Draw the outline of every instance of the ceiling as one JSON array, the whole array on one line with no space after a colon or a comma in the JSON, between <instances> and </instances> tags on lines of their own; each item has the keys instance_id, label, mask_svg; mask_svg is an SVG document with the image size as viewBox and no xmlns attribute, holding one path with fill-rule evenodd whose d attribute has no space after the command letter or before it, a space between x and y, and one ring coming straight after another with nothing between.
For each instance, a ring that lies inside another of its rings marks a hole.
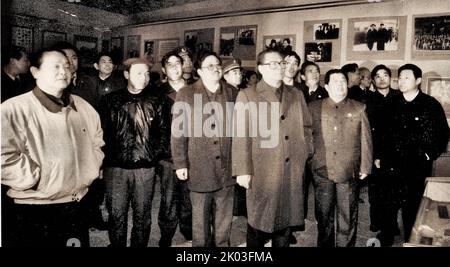
<instances>
[{"instance_id":1,"label":"ceiling","mask_svg":"<svg viewBox=\"0 0 450 267\"><path fill-rule=\"evenodd\" d=\"M164 8L190 3L205 1L206 0L58 0L64 2L68 2L74 5L80 5L97 8L107 11L115 13L119 13L125 15L134 14L142 12L152 11Z\"/></svg>"}]
</instances>

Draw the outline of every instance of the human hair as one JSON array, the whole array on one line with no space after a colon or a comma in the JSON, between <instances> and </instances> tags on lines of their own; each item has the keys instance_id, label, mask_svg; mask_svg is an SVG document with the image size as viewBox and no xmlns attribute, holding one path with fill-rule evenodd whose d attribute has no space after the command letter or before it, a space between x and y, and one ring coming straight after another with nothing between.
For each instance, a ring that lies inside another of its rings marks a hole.
<instances>
[{"instance_id":1,"label":"human hair","mask_svg":"<svg viewBox=\"0 0 450 267\"><path fill-rule=\"evenodd\" d=\"M402 66L398 69L398 76L400 76L401 72L404 70L411 70L413 72L415 79L422 78L422 71L417 65L413 64L406 64Z\"/></svg>"},{"instance_id":2,"label":"human hair","mask_svg":"<svg viewBox=\"0 0 450 267\"><path fill-rule=\"evenodd\" d=\"M347 80L348 80L346 75L345 74L342 70L343 69L332 69L328 71L327 71L325 75L325 79L324 80L325 84L328 84L330 80L330 76L334 74L338 74L339 73L343 74L346 79Z\"/></svg>"},{"instance_id":3,"label":"human hair","mask_svg":"<svg viewBox=\"0 0 450 267\"><path fill-rule=\"evenodd\" d=\"M299 64L301 63L301 59L299 55L294 51L287 51L283 53L284 58L289 57L293 57L297 60Z\"/></svg>"},{"instance_id":4,"label":"human hair","mask_svg":"<svg viewBox=\"0 0 450 267\"><path fill-rule=\"evenodd\" d=\"M30 65L39 69L42 64L43 58L43 57L46 53L55 52L61 53L65 58L66 56L66 54L61 50L53 48L49 47L51 48L44 48L39 50L33 54L30 61Z\"/></svg>"},{"instance_id":5,"label":"human hair","mask_svg":"<svg viewBox=\"0 0 450 267\"><path fill-rule=\"evenodd\" d=\"M140 58L129 58L123 62L124 68L125 66L124 71L130 72L131 66L133 65L140 64L144 64L148 66L150 71L152 64L147 61L147 60Z\"/></svg>"},{"instance_id":6,"label":"human hair","mask_svg":"<svg viewBox=\"0 0 450 267\"><path fill-rule=\"evenodd\" d=\"M355 63L350 63L345 65L340 68L346 77L348 81L348 73L353 73L357 71L358 69L358 65Z\"/></svg>"},{"instance_id":7,"label":"human hair","mask_svg":"<svg viewBox=\"0 0 450 267\"><path fill-rule=\"evenodd\" d=\"M310 61L306 61L301 65L300 72L303 75L305 75L305 71L308 66L315 66L318 70L320 74L320 67L314 62Z\"/></svg>"},{"instance_id":8,"label":"human hair","mask_svg":"<svg viewBox=\"0 0 450 267\"><path fill-rule=\"evenodd\" d=\"M6 49L6 51L4 53L2 50L2 66L3 66L7 65L10 61L12 59L20 60L25 54L26 56L25 48L18 46L12 46L12 48L10 49Z\"/></svg>"},{"instance_id":9,"label":"human hair","mask_svg":"<svg viewBox=\"0 0 450 267\"><path fill-rule=\"evenodd\" d=\"M380 70L384 70L388 73L389 77L392 77L392 74L390 69L386 66L382 64L375 66L371 73L372 80L373 79L374 79L376 75L376 73Z\"/></svg>"},{"instance_id":10,"label":"human hair","mask_svg":"<svg viewBox=\"0 0 450 267\"><path fill-rule=\"evenodd\" d=\"M62 51L66 49L70 49L74 51L77 55L77 56L79 55L79 51L75 46L68 42L64 41L60 41L60 42L55 43L51 48L58 50L62 50Z\"/></svg>"},{"instance_id":11,"label":"human hair","mask_svg":"<svg viewBox=\"0 0 450 267\"><path fill-rule=\"evenodd\" d=\"M115 66L117 62L115 62L115 60L111 54L112 53L101 51L103 52L101 52L97 54L95 59L95 63L100 63L100 59L104 56L106 56L110 58L111 58L112 61Z\"/></svg>"},{"instance_id":12,"label":"human hair","mask_svg":"<svg viewBox=\"0 0 450 267\"><path fill-rule=\"evenodd\" d=\"M288 44L290 44L290 39L289 38L285 38L284 37L283 42L286 41L287 41Z\"/></svg>"},{"instance_id":13,"label":"human hair","mask_svg":"<svg viewBox=\"0 0 450 267\"><path fill-rule=\"evenodd\" d=\"M264 50L258 54L257 59L257 65L258 65L264 64L264 61L266 54L273 53L275 53L281 56L282 57L284 56L277 50L269 49L265 49L267 50Z\"/></svg>"},{"instance_id":14,"label":"human hair","mask_svg":"<svg viewBox=\"0 0 450 267\"><path fill-rule=\"evenodd\" d=\"M164 55L161 61L162 68L166 68L165 67L167 63L170 58L171 57L173 56L179 59L182 65L183 63L184 62L182 57L176 52L174 51L172 51Z\"/></svg>"},{"instance_id":15,"label":"human hair","mask_svg":"<svg viewBox=\"0 0 450 267\"><path fill-rule=\"evenodd\" d=\"M196 61L194 65L195 69L200 69L202 65L202 64L207 57L212 56L216 57L221 65L222 63L222 62L218 55L215 52L211 51L204 51L203 53L199 55L198 60Z\"/></svg>"}]
</instances>

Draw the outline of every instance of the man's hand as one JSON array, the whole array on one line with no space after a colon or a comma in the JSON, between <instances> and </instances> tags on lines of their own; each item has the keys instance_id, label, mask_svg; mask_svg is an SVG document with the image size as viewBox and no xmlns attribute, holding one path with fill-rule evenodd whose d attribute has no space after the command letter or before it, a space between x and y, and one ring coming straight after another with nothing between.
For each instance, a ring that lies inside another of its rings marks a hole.
<instances>
[{"instance_id":1,"label":"man's hand","mask_svg":"<svg viewBox=\"0 0 450 267\"><path fill-rule=\"evenodd\" d=\"M250 184L251 175L238 175L236 179L238 184L243 187L247 189L249 189L249 184L250 186L249 182Z\"/></svg>"},{"instance_id":2,"label":"man's hand","mask_svg":"<svg viewBox=\"0 0 450 267\"><path fill-rule=\"evenodd\" d=\"M178 179L183 180L187 180L188 178L188 169L186 168L181 168L183 169L178 169L176 170L176 174L178 178Z\"/></svg>"},{"instance_id":3,"label":"man's hand","mask_svg":"<svg viewBox=\"0 0 450 267\"><path fill-rule=\"evenodd\" d=\"M375 159L374 164L377 169L380 169L381 167L380 163L381 163L380 159Z\"/></svg>"},{"instance_id":4,"label":"man's hand","mask_svg":"<svg viewBox=\"0 0 450 267\"><path fill-rule=\"evenodd\" d=\"M365 179L368 175L369 174L361 173L360 174L359 179L361 180Z\"/></svg>"}]
</instances>

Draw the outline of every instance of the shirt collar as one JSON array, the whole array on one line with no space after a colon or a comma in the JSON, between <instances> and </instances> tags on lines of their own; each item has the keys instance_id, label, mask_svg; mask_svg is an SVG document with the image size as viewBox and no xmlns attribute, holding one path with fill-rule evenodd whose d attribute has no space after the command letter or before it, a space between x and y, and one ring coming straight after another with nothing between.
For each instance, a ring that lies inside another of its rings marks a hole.
<instances>
[{"instance_id":1,"label":"shirt collar","mask_svg":"<svg viewBox=\"0 0 450 267\"><path fill-rule=\"evenodd\" d=\"M67 92L63 91L61 98L57 98L51 95L46 93L43 91L37 86L33 89L33 93L38 99L43 106L48 110L53 113L56 113L61 111L63 107L65 107L69 106L76 111L77 111L74 101L70 94Z\"/></svg>"}]
</instances>

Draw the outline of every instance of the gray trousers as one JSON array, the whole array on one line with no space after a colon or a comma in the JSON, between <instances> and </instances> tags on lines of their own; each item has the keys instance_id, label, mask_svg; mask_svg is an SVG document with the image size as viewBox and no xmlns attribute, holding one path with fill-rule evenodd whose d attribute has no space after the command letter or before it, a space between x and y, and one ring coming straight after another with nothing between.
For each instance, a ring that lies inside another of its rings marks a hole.
<instances>
[{"instance_id":1,"label":"gray trousers","mask_svg":"<svg viewBox=\"0 0 450 267\"><path fill-rule=\"evenodd\" d=\"M313 179L313 183L315 190L315 213L318 224L318 236L317 247L355 247L357 227L358 213L358 188L356 179L352 179L347 182L340 183L336 183L326 178L314 174ZM336 218L336 233L335 230L335 216Z\"/></svg>"},{"instance_id":2,"label":"gray trousers","mask_svg":"<svg viewBox=\"0 0 450 267\"><path fill-rule=\"evenodd\" d=\"M230 245L231 227L233 215L234 185L212 192L196 192L190 191L190 197L192 205L192 224L193 236L192 247L209 247L213 246L218 247L229 247Z\"/></svg>"},{"instance_id":3,"label":"gray trousers","mask_svg":"<svg viewBox=\"0 0 450 267\"><path fill-rule=\"evenodd\" d=\"M125 247L127 243L127 233L128 211L130 202L131 202L133 213L133 224L131 232L131 247L147 247L149 240L151 228L151 221L152 201L154 192L155 180L155 168L125 169L113 167L114 168L105 168L104 172L104 176L106 187L106 204L109 214L109 236L112 247Z\"/></svg>"}]
</instances>

